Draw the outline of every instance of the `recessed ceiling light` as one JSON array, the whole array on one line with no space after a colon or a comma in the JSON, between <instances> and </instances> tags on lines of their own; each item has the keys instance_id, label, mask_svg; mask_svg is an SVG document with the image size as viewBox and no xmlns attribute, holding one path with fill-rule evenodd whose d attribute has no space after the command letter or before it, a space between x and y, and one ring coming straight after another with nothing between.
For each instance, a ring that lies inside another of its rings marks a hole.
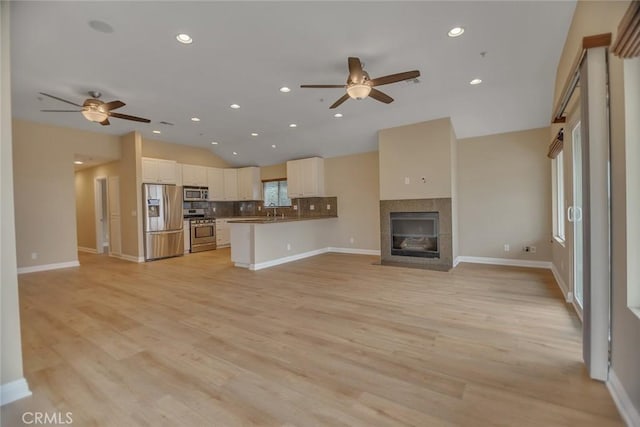
<instances>
[{"instance_id":1,"label":"recessed ceiling light","mask_svg":"<svg viewBox=\"0 0 640 427\"><path fill-rule=\"evenodd\" d=\"M230 108L234 109L238 109L241 107L237 104L232 104L231 103Z\"/></svg>"},{"instance_id":2,"label":"recessed ceiling light","mask_svg":"<svg viewBox=\"0 0 640 427\"><path fill-rule=\"evenodd\" d=\"M193 39L187 34L182 33L177 35L176 38L180 43L187 44L191 44L193 41Z\"/></svg>"},{"instance_id":3,"label":"recessed ceiling light","mask_svg":"<svg viewBox=\"0 0 640 427\"><path fill-rule=\"evenodd\" d=\"M287 93L291 91L291 89L285 86L283 87L279 88L280 92Z\"/></svg>"},{"instance_id":4,"label":"recessed ceiling light","mask_svg":"<svg viewBox=\"0 0 640 427\"><path fill-rule=\"evenodd\" d=\"M198 122L201 120L197 117L193 117L192 116L191 121Z\"/></svg>"},{"instance_id":5,"label":"recessed ceiling light","mask_svg":"<svg viewBox=\"0 0 640 427\"><path fill-rule=\"evenodd\" d=\"M259 135L260 134L253 132L255 133L251 133L251 136L255 137Z\"/></svg>"},{"instance_id":6,"label":"recessed ceiling light","mask_svg":"<svg viewBox=\"0 0 640 427\"><path fill-rule=\"evenodd\" d=\"M81 161L77 160L78 161L74 161L74 164L79 165L81 165L85 162Z\"/></svg>"},{"instance_id":7,"label":"recessed ceiling light","mask_svg":"<svg viewBox=\"0 0 640 427\"><path fill-rule=\"evenodd\" d=\"M233 155L237 155L238 153L234 151L233 154Z\"/></svg>"},{"instance_id":8,"label":"recessed ceiling light","mask_svg":"<svg viewBox=\"0 0 640 427\"><path fill-rule=\"evenodd\" d=\"M448 36L453 38L461 36L464 32L465 31L464 28L460 27L454 27L448 32Z\"/></svg>"},{"instance_id":9,"label":"recessed ceiling light","mask_svg":"<svg viewBox=\"0 0 640 427\"><path fill-rule=\"evenodd\" d=\"M339 118L343 117L343 114L339 113L336 113L335 112L334 117Z\"/></svg>"},{"instance_id":10,"label":"recessed ceiling light","mask_svg":"<svg viewBox=\"0 0 640 427\"><path fill-rule=\"evenodd\" d=\"M272 148L276 148L276 145L274 144L271 145Z\"/></svg>"},{"instance_id":11,"label":"recessed ceiling light","mask_svg":"<svg viewBox=\"0 0 640 427\"><path fill-rule=\"evenodd\" d=\"M161 131L157 130L156 130L151 131L155 134L161 134Z\"/></svg>"},{"instance_id":12,"label":"recessed ceiling light","mask_svg":"<svg viewBox=\"0 0 640 427\"><path fill-rule=\"evenodd\" d=\"M293 123L288 126L291 128L296 128L297 126L297 124Z\"/></svg>"},{"instance_id":13,"label":"recessed ceiling light","mask_svg":"<svg viewBox=\"0 0 640 427\"><path fill-rule=\"evenodd\" d=\"M477 85L481 83L482 81L481 79L477 78L476 78L470 81L471 86L472 85Z\"/></svg>"},{"instance_id":14,"label":"recessed ceiling light","mask_svg":"<svg viewBox=\"0 0 640 427\"><path fill-rule=\"evenodd\" d=\"M218 145L218 142L214 141L212 141L211 144L214 145Z\"/></svg>"}]
</instances>

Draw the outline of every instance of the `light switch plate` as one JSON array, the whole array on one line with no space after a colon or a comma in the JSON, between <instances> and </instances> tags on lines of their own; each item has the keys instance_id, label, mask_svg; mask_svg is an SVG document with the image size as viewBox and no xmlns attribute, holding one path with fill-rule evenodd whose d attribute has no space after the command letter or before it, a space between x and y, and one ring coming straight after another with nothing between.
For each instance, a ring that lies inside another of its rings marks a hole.
<instances>
[{"instance_id":1,"label":"light switch plate","mask_svg":"<svg viewBox=\"0 0 640 427\"><path fill-rule=\"evenodd\" d=\"M310 207L310 209L311 211L315 210L315 205L311 204Z\"/></svg>"},{"instance_id":2,"label":"light switch plate","mask_svg":"<svg viewBox=\"0 0 640 427\"><path fill-rule=\"evenodd\" d=\"M404 184L406 185L410 184L410 179L408 176L404 178Z\"/></svg>"}]
</instances>

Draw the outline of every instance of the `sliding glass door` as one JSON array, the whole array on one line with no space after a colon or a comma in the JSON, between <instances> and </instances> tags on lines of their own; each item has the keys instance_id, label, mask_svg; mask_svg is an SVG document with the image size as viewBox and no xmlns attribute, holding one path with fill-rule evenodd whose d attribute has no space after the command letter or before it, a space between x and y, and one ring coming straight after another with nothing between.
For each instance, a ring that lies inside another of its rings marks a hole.
<instances>
[{"instance_id":1,"label":"sliding glass door","mask_svg":"<svg viewBox=\"0 0 640 427\"><path fill-rule=\"evenodd\" d=\"M580 121L573 126L571 133L573 160L573 205L569 208L568 217L573 225L573 288L574 298L578 310L582 312L583 302L583 291L584 271L583 258L584 248L583 214L582 210L583 206L583 200L582 147Z\"/></svg>"}]
</instances>

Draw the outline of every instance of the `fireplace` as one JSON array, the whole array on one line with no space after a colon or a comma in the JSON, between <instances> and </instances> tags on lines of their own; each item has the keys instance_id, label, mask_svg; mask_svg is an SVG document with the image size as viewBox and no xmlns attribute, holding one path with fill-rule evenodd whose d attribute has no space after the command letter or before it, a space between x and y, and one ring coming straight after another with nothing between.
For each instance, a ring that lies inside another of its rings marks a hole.
<instances>
[{"instance_id":1,"label":"fireplace","mask_svg":"<svg viewBox=\"0 0 640 427\"><path fill-rule=\"evenodd\" d=\"M391 226L391 254L394 255L416 257L435 258L439 258L438 231L438 212L393 212L390 214Z\"/></svg>"},{"instance_id":2,"label":"fireplace","mask_svg":"<svg viewBox=\"0 0 640 427\"><path fill-rule=\"evenodd\" d=\"M416 199L380 200L381 260L382 265L405 266L445 271L453 267L453 223L451 198L435 198L431 199Z\"/></svg>"}]
</instances>

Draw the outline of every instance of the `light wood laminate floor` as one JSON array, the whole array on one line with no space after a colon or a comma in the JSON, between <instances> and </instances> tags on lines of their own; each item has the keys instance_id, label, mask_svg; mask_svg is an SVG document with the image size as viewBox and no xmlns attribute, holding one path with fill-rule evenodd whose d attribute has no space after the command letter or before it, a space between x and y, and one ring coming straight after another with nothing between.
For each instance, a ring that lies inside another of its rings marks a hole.
<instances>
[{"instance_id":1,"label":"light wood laminate floor","mask_svg":"<svg viewBox=\"0 0 640 427\"><path fill-rule=\"evenodd\" d=\"M72 412L73 426L406 426L622 426L622 422L604 384L589 380L581 360L580 322L560 293L549 271L465 264L448 273L373 265L376 257L339 254L327 254L256 272L231 267L228 249L143 264L136 264L96 255L80 254L81 268L20 275L20 289L24 368L33 396L2 408L2 426L19 426L23 411Z\"/></svg>"}]
</instances>

